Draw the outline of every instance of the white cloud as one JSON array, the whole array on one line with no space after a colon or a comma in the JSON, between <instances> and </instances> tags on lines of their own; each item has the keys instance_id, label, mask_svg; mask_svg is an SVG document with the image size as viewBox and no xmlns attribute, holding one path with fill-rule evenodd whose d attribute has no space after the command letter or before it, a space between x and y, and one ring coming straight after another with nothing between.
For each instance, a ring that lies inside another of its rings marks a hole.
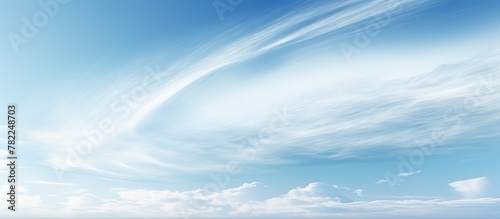
<instances>
[{"instance_id":1,"label":"white cloud","mask_svg":"<svg viewBox=\"0 0 500 219\"><path fill-rule=\"evenodd\" d=\"M282 203L301 202L311 202L324 201L347 202L352 202L350 195L350 189L346 187L341 187L336 185L332 185L320 182L314 182L302 188L300 187L290 190L287 194L281 197L267 200L268 202L276 204Z\"/></svg>"},{"instance_id":2,"label":"white cloud","mask_svg":"<svg viewBox=\"0 0 500 219\"><path fill-rule=\"evenodd\" d=\"M414 175L420 173L421 173L420 169L419 171L411 172L406 172L398 173L398 176L404 177L408 177L412 175Z\"/></svg>"},{"instance_id":3,"label":"white cloud","mask_svg":"<svg viewBox=\"0 0 500 219\"><path fill-rule=\"evenodd\" d=\"M136 190L116 189L110 190L117 193L117 199L104 199L89 193L81 195L69 197L66 205L65 212L74 215L91 215L86 212L99 212L106 213L121 212L129 215L155 217L158 215L163 215L169 217L178 217L184 214L203 216L211 215L218 216L223 216L227 215L229 210L235 208L241 203L265 200L269 191L267 186L257 182L245 183L239 187L222 190L223 191L212 192L203 189L199 189L181 192L177 191L161 190L152 190L140 189Z\"/></svg>"},{"instance_id":4,"label":"white cloud","mask_svg":"<svg viewBox=\"0 0 500 219\"><path fill-rule=\"evenodd\" d=\"M271 189L261 183L253 182L237 187L215 192L199 189L185 191L153 190L139 189L135 190L123 189L112 189L111 192L115 194L115 198L102 198L95 194L89 193L68 197L63 208L47 208L48 203L42 202L42 197L35 195L27 196L25 190L20 198L29 204L30 210L21 213L32 218L43 217L65 218L70 217L78 217L163 218L177 218L187 216L194 218L231 218L240 217L251 218L274 217L303 217L326 218L389 218L410 216L414 218L445 217L476 218L491 218L500 212L500 198L473 198L454 200L446 200L430 197L394 197L390 199L378 200L356 200L364 192L360 189L352 190L345 187L319 182L311 183L305 186L292 189L282 195L274 196L269 196Z\"/></svg>"},{"instance_id":5,"label":"white cloud","mask_svg":"<svg viewBox=\"0 0 500 219\"><path fill-rule=\"evenodd\" d=\"M36 208L41 206L42 202L42 199L40 195L32 195L28 194L29 190L24 186L20 185L17 185L15 193L16 193L16 200L17 202L16 207L16 211L23 211L26 209ZM10 185L4 185L0 187L0 193L2 194L6 194L10 192ZM1 215L1 211L0 211L0 217Z\"/></svg>"},{"instance_id":6,"label":"white cloud","mask_svg":"<svg viewBox=\"0 0 500 219\"><path fill-rule=\"evenodd\" d=\"M252 183L246 183L239 187L227 189L216 192L210 192L206 190L200 189L182 192L165 190L146 190L142 189L136 190L113 189L117 194L119 198L115 199L103 199L91 194L87 194L69 197L66 205L65 212L71 212L72 215L84 215L88 212L98 212L102 213L119 212L137 216L141 216L154 217L158 215L163 215L169 217L178 217L184 215L188 215L196 217L209 217L246 216L252 216L251 210L255 208L261 208L261 205L270 206L277 208L285 207L289 205L307 205L317 203L330 202L347 203L353 200L349 197L352 193L359 194L363 191L359 189L352 192L349 188L319 182L311 183L304 187L298 187L279 197L269 197L269 188L261 183L255 182Z\"/></svg>"},{"instance_id":7,"label":"white cloud","mask_svg":"<svg viewBox=\"0 0 500 219\"><path fill-rule=\"evenodd\" d=\"M294 44L320 36L363 21L363 20L390 13L396 7L404 8L408 11L412 11L415 7L425 5L421 2L408 0L388 4L384 2L364 2L360 4L353 4L349 2L323 5L310 11L303 11L292 13L274 23L270 24L264 29L244 37L235 42L233 42L207 57L198 62L194 63L191 68L185 69L185 75L176 79L172 84L166 84L163 88L159 90L154 99L148 101L136 111L126 126L134 127L140 122L149 114L163 104L163 103L194 82L220 69L228 66L232 64L254 58L271 51L285 46ZM307 20L316 22L297 28L296 25ZM350 10L337 10L344 7L350 7ZM294 22L283 22L283 20L292 21ZM337 12L333 14L328 14L333 11ZM298 29L292 31L293 27ZM326 15L323 17L318 17L321 15Z\"/></svg>"},{"instance_id":8,"label":"white cloud","mask_svg":"<svg viewBox=\"0 0 500 219\"><path fill-rule=\"evenodd\" d=\"M114 190L119 196L115 199L103 199L91 194L82 195L69 198L66 210L74 215L104 215L121 214L130 217L177 217L188 216L196 218L211 217L259 217L307 217L330 218L334 217L361 218L392 218L396 215L400 217L409 216L416 218L461 216L463 218L475 218L483 216L494 215L500 205L500 199L492 198L463 199L459 200L425 199L394 199L362 201L349 199L345 195L353 194L362 195L362 189L352 191L348 188L319 182L311 183L304 187L298 187L289 191L284 195L273 197L265 197L261 195L251 198L253 193L263 194L269 192L264 184L253 182L255 183L246 183L241 186L217 192L211 192L201 189L182 192L163 190L130 190L118 189Z\"/></svg>"},{"instance_id":9,"label":"white cloud","mask_svg":"<svg viewBox=\"0 0 500 219\"><path fill-rule=\"evenodd\" d=\"M363 196L363 190L361 189L357 189L353 191L355 192L354 193L359 196Z\"/></svg>"},{"instance_id":10,"label":"white cloud","mask_svg":"<svg viewBox=\"0 0 500 219\"><path fill-rule=\"evenodd\" d=\"M447 184L451 187L452 187L453 191L458 193L463 196L463 197L468 198L480 197L485 191L488 185L488 181L486 177L477 177L479 178L474 178L466 180L459 181L455 181L451 183Z\"/></svg>"},{"instance_id":11,"label":"white cloud","mask_svg":"<svg viewBox=\"0 0 500 219\"><path fill-rule=\"evenodd\" d=\"M259 96L245 104L230 104L253 110L254 106L262 102L282 103L283 108L290 109L290 122L286 128L272 137L251 162L290 162L291 156L284 157L283 154L297 154L318 158L333 159L357 156L371 156L370 149L387 149L387 153L380 153L389 156L403 148L412 147L417 140L428 137L434 130L446 130L446 136L453 136L485 126L483 118L474 118L465 126L449 130L449 123L442 122L441 115L433 113L454 109L453 105L474 93L475 83L481 81L479 76L491 72L477 72L486 69L497 70L498 57L490 54L470 60L408 80L387 81L383 79L350 82L346 81L327 83L326 79L320 88L316 83L304 84L305 80L285 81L281 82L274 80L263 90L259 91ZM206 125L198 125L195 121L183 120L182 124L195 124L183 133L165 133L163 127L144 134L129 133L124 137L115 133L103 135L102 144L93 148L91 156L82 156L82 162L74 165L69 163L80 140L87 140L81 135L82 130L96 127L100 119L117 117L109 107L123 94L128 94L135 82L143 79L128 75L118 82L93 90L100 95L84 94L98 99L78 99L82 106L73 101L61 104L66 110L52 110L56 112L70 112L71 116L57 114L62 121L54 125L62 130L34 133L29 136L43 145L32 150L44 150L47 164L59 167L78 168L103 176L126 177L133 178L140 173L147 178L167 174L180 174L188 172L220 169L229 158L246 162L242 148L250 146L244 141L259 134L260 130L269 127L271 111L264 110L252 117L241 116L239 109L227 113L227 105L212 108L217 114L207 116L195 113L189 118L204 117L217 121ZM289 14L291 22L278 21L259 31L220 47L204 57L182 60L168 71L168 82L149 96L153 98L146 100L131 110L131 115L123 120L114 120L116 127L134 127L181 90L203 76L234 63L250 59L273 49L305 40L361 22L375 14L387 13L387 4L380 2L361 2L336 4ZM477 110L482 116L498 112L499 104L489 104ZM293 100L287 95L273 95L279 86L287 87L281 93L285 94L298 88L309 87L302 92L294 93ZM423 4L419 1L398 1L410 11ZM296 24L311 20L308 25L295 31ZM237 95L233 98L245 103L248 99ZM209 131L199 134L197 127L201 127ZM348 4L350 10L337 10ZM310 73L304 70L303 77L310 77ZM180 67L184 62L188 63L185 68ZM256 93L250 89L246 93ZM495 124L495 120L491 118L491 124ZM202 107L196 106L190 108L197 109ZM226 104L233 101L221 101ZM343 87L339 84L350 84ZM349 74L345 72L334 73Z\"/></svg>"},{"instance_id":12,"label":"white cloud","mask_svg":"<svg viewBox=\"0 0 500 219\"><path fill-rule=\"evenodd\" d=\"M419 171L411 172L401 172L396 175L399 177L407 177L417 174L421 173L423 171L417 170ZM389 182L385 179L381 179L379 180L374 183L379 184L387 183Z\"/></svg>"},{"instance_id":13,"label":"white cloud","mask_svg":"<svg viewBox=\"0 0 500 219\"><path fill-rule=\"evenodd\" d=\"M50 181L36 180L29 180L31 181L26 181L27 183L38 184L46 185L61 186L71 186L69 187L77 186L77 184L71 183L55 182Z\"/></svg>"},{"instance_id":14,"label":"white cloud","mask_svg":"<svg viewBox=\"0 0 500 219\"><path fill-rule=\"evenodd\" d=\"M271 22L255 32L234 39L211 41L198 52L188 58L174 61L170 68L166 70L164 75L166 79L160 88L148 92L147 99L131 108L125 119L117 119L119 113L114 113L112 107L121 97L129 95L131 90L142 83L144 78L134 75L121 73L122 80L114 81L104 86L96 84L94 89L86 89L92 91L71 94L71 100L59 104L65 110L53 110L57 112L67 112L67 114L58 114L53 127L63 127L59 130L51 133L32 133L33 140L38 140L45 143L44 149L48 150L47 163L54 166L86 169L95 172L99 170L108 176L110 172L123 173L132 176L147 169L151 176L158 176L157 172L167 172L149 167L154 166L167 166L174 169L170 172L179 171L186 166L176 164L185 162L172 161L168 163L150 161L161 160L164 154L175 155L168 157L185 158L201 157L199 161L205 163L192 168L187 166L188 171L196 171L202 168L214 168L208 163L222 163L211 160L201 160L210 157L217 159L230 157L238 153L234 151L234 145L230 145L226 139L221 139L224 144L233 149L217 148L227 153L221 153L221 157L197 155L202 151L215 151L211 149L201 150L199 145L183 147L189 143L183 142L176 142L171 139L161 139L161 146L168 144L169 147L160 147L156 144L152 146L141 137L134 139L129 135L126 139L131 144L120 144L113 140L124 130L129 131L137 128L138 124L148 121L147 117L175 95L200 79L230 65L254 58L274 50L318 37L338 30L340 35L352 34L350 30L346 27L365 22L368 18L389 13L396 7L408 12L414 11L417 7L426 6L429 2L407 0L390 3L382 2L348 2L326 3L320 7L310 7L289 13L284 17ZM96 127L102 118L111 118L118 130L114 133L103 136L103 143L93 148L93 155L99 153L104 159L96 156L83 156L84 164L78 163L74 165L68 162L71 150L85 138L81 135L82 130ZM118 156L114 145L120 145L118 151L126 151L138 145L147 145L147 151L153 151L153 159L139 160L138 165L128 165L131 160L122 155ZM300 127L285 135L292 135L292 140L298 141L296 136L312 137L301 133L309 127ZM314 133L321 134L326 134L324 129L320 128ZM242 29L254 25L253 24L242 25ZM318 148L319 153L330 149ZM216 124L225 124L225 120L220 120ZM221 131L220 127L214 127L213 131ZM216 138L210 139L221 146ZM227 116L224 110L218 115ZM301 86L289 86L295 90ZM214 135L226 136L220 132ZM206 47L213 50L203 51ZM53 139L59 139L55 145ZM105 159L112 155L114 159ZM248 118L246 122L254 120ZM192 152L186 150L194 148ZM238 130L230 127L229 130ZM51 139L50 136L59 136ZM253 102L253 106L259 102ZM191 121L185 121L186 125ZM94 99L88 97L99 97ZM270 101L266 99L261 101ZM183 145L179 147L174 145Z\"/></svg>"}]
</instances>

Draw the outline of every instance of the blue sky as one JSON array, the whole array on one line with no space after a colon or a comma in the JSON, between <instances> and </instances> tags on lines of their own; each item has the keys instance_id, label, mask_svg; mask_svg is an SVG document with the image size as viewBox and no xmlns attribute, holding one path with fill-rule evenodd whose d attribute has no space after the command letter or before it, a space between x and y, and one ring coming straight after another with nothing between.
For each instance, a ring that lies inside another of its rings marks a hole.
<instances>
[{"instance_id":1,"label":"blue sky","mask_svg":"<svg viewBox=\"0 0 500 219\"><path fill-rule=\"evenodd\" d=\"M0 215L11 218L62 217L158 217L163 218L236 217L389 218L492 217L500 215L500 178L498 172L500 104L499 43L500 1L263 1L64 1L43 0L39 1L0 1L0 48L1 104L17 103L19 110L20 198L19 211L14 214L1 209ZM33 36L25 36L26 20L37 28ZM45 24L35 26L37 15L47 17ZM26 39L17 45L12 36ZM7 174L6 167L1 165L0 173ZM7 152L0 148L1 160Z\"/></svg>"}]
</instances>

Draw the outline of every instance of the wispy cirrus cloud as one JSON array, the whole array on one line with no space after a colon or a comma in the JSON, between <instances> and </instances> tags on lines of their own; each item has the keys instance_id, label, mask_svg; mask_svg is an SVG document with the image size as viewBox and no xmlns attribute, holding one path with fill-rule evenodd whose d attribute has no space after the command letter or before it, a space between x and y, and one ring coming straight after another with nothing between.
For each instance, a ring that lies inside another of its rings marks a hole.
<instances>
[{"instance_id":1,"label":"wispy cirrus cloud","mask_svg":"<svg viewBox=\"0 0 500 219\"><path fill-rule=\"evenodd\" d=\"M336 31L342 30L342 28L357 24L368 19L373 19L385 13L392 13L391 10L401 10L409 12L418 8L430 4L425 1L421 2L409 0L408 1L378 2L377 1L367 2L357 1L326 4L308 11L300 11L292 13L270 24L265 28L228 44L223 46L222 48L206 57L200 57L199 61L194 62L187 68L182 70L183 75L165 83L162 88L155 93L153 98L138 108L127 122L126 127L133 128L152 112L175 95L180 91L199 79L230 65L250 59L277 49L286 46L292 45ZM345 36L349 31L339 32L339 36ZM310 24L302 25L307 22L311 22Z\"/></svg>"},{"instance_id":2,"label":"wispy cirrus cloud","mask_svg":"<svg viewBox=\"0 0 500 219\"><path fill-rule=\"evenodd\" d=\"M402 151L417 147L419 142L428 140L436 131L444 136L437 146L444 152L457 146L449 145L454 141L472 136L486 126L496 127L494 122L499 106L496 102L500 97L497 92L500 85L497 62L499 58L498 52L490 52L456 64L442 66L434 71L409 78L396 80L358 81L348 87L334 86L305 94L287 101L283 101L278 109L283 109L288 124L282 130L265 139L265 147L260 148L259 156L270 158L265 160L277 162L290 161L290 157L282 156L290 153L328 159L342 159L352 157L391 156ZM218 144L228 150L238 148L238 144L245 144L250 147L250 143L243 141L234 141L244 133L258 133L262 127L267 127L272 114L268 112L267 116L244 117L240 118L233 117L227 118L230 113L225 112L225 117L211 117L219 125L211 125L209 131L203 130L212 140L220 138L217 142L237 142L233 144ZM198 127L204 127L204 123L195 123L190 128L195 132L199 131ZM494 131L481 134L487 136L497 135ZM416 173L401 173L408 176ZM222 107L212 111L224 110ZM234 125L225 125L226 121ZM229 153L234 157L234 152Z\"/></svg>"},{"instance_id":3,"label":"wispy cirrus cloud","mask_svg":"<svg viewBox=\"0 0 500 219\"><path fill-rule=\"evenodd\" d=\"M47 163L59 169L77 168L91 170L101 169L103 165L94 165L94 162L87 161L87 152L83 153L76 147L84 147L81 141L87 141L88 136L93 134L84 134L100 126L103 121L113 124L113 131L105 134L103 140L92 146L87 146L92 154L98 150L100 155L115 150L110 145L120 144L121 133L133 131L138 125L150 120L149 116L178 93L202 78L234 64L243 62L281 48L314 39L318 40L327 33L336 33L339 38L346 37L353 32L345 27L353 26L382 15L390 13L394 10L410 12L432 4L426 1L416 1L408 0L390 2L366 1L334 2L323 3L292 12L272 21L266 22L265 28L258 28L254 32L237 35L224 36L218 41L211 41L198 49L191 55L172 62L166 70L148 75L143 68L130 65L119 71L121 79L117 80L111 80L103 77L103 81L93 84L97 89L87 88L85 92L81 92L71 95L71 99L58 105L64 106L64 110L55 110L68 113L56 115L53 127L40 134L33 132L28 136L34 142L47 144L44 148L50 155ZM124 160L117 157L115 163L122 165L117 169L131 169ZM160 58L156 58L146 64L153 66L164 61ZM155 159L144 159L153 164L172 165L155 161ZM254 22L241 25L241 30L246 30L246 26L254 26ZM123 150L135 150L124 144L119 147ZM139 157L150 157L149 152L145 152ZM71 120L57 118L73 118ZM134 74L134 71L142 73ZM181 168L178 164L175 168Z\"/></svg>"},{"instance_id":4,"label":"wispy cirrus cloud","mask_svg":"<svg viewBox=\"0 0 500 219\"><path fill-rule=\"evenodd\" d=\"M414 172L406 172L398 173L398 176L404 177L408 177L416 174L421 173L421 171L416 171Z\"/></svg>"},{"instance_id":5,"label":"wispy cirrus cloud","mask_svg":"<svg viewBox=\"0 0 500 219\"><path fill-rule=\"evenodd\" d=\"M135 90L134 86L143 82L143 78L131 74L98 89L100 99L89 99L90 93L77 99L93 105L92 110L77 104L72 105L79 115L69 123L61 122L62 130L53 130L42 133L31 132L27 137L34 142L46 144L47 164L57 167L82 169L96 174L126 178L132 178L139 173L151 176L220 169L229 158L246 162L243 151L250 146L248 140L269 125L272 110L252 112L250 116L212 106L214 114L200 117L211 118L206 123L188 119L181 123L189 126L174 126L176 131L166 134L161 130L146 132L131 131L141 124L147 126L148 116L153 114L180 91L202 78L228 66L250 59L280 48L334 32L340 36L350 32L343 27L355 25L399 7L410 12L431 3L412 1L400 1L390 6L381 2L359 2L328 3L325 7L310 8L288 14L284 18L273 21L266 27L243 37L230 36L226 45L208 45L200 49L219 47L213 51L200 52L203 56L196 55L173 63L168 70L160 72L160 77L164 77L160 87L146 91L144 99L138 104L129 102L128 114L116 114L112 109L118 98ZM453 65L445 66L427 74L423 73L413 78L394 80L379 80L342 81L351 85L347 87L335 82L325 83L315 89L307 89L285 98L273 96L273 86L245 103L240 96L228 101L249 109L263 101L273 102L278 108L287 110L289 115L287 127L266 140L266 146L259 150L253 163L271 163L294 162L293 156L297 155L325 159L339 159L375 155L374 151L384 151L383 155L388 156L414 146L417 141L424 139L437 130L446 130L446 141L457 140L463 132L471 133L481 126L495 126L494 120L498 118L498 104L493 104L499 97L494 91L498 83L497 74L498 52L493 52ZM111 119L115 128L111 134L103 134L103 140L89 152L91 156L83 156L79 165L69 165L80 141L88 139L82 132L91 130L98 126L102 118ZM454 126L453 119L464 111L454 106L475 95L477 88L482 90L470 119L459 126ZM288 83L288 88L317 85L305 85L303 80L285 80L280 83ZM162 117L155 114L155 121ZM297 24L305 22L299 29ZM489 120L483 120L489 114Z\"/></svg>"},{"instance_id":6,"label":"wispy cirrus cloud","mask_svg":"<svg viewBox=\"0 0 500 219\"><path fill-rule=\"evenodd\" d=\"M496 127L500 105L496 104L500 98L499 92L499 68L496 63L500 60L498 51L493 51L456 64L442 66L431 72L418 75L414 77L394 80L358 81L353 85L348 87L343 86L325 87L282 99L273 99L288 122L282 130L265 139L265 147L260 147L255 158L249 162L262 164L292 162L298 162L289 154L325 159L343 159L353 157L388 156L416 146L418 142L427 140L436 132L444 133L443 141L437 142L441 152L454 149L449 143L472 136L476 137L497 135L492 128L480 135L473 134L486 127ZM258 136L263 128L268 128L274 114L272 110L256 112L243 116L239 110L231 111L222 106L215 105L211 110L202 112L224 112L210 114L209 120L196 120L196 114L191 114L181 126L174 126L176 131L165 135L162 131L144 132L127 136L127 142L117 139L104 143L99 152L88 158L80 168L91 170L101 170L108 174L129 178L138 173L151 175L222 169L227 160L235 159L242 162L247 162L244 151L253 145L249 140ZM237 102L239 97L235 96L224 101L236 103L243 108L253 106L254 102ZM272 93L263 93L255 101L272 97ZM383 154L372 152L383 150ZM58 158L65 162L65 156ZM290 83L286 79L280 83ZM170 157L166 161L161 157ZM194 157L198 162L191 162ZM141 148L133 147L142 144ZM112 156L113 160L105 159ZM148 167L145 173L143 167Z\"/></svg>"}]
</instances>

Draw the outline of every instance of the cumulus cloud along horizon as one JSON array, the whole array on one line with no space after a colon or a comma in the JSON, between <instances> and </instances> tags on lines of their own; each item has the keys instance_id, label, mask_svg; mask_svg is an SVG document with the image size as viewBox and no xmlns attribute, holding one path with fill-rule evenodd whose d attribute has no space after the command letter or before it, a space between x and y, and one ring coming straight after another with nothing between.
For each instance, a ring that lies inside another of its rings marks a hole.
<instances>
[{"instance_id":1,"label":"cumulus cloud along horizon","mask_svg":"<svg viewBox=\"0 0 500 219\"><path fill-rule=\"evenodd\" d=\"M140 217L163 218L187 217L196 218L208 215L225 218L240 217L258 218L265 217L305 217L328 218L334 217L361 218L389 218L396 214L400 216L424 215L441 216L474 216L473 209L491 209L489 216L499 212L500 198L467 198L458 200L431 198L407 199L403 200L399 199L361 200L359 196L362 190L349 188L321 182L315 182L302 187L297 187L282 195L273 197L269 195L269 187L257 182L243 184L238 187L211 192L203 189L199 189L181 192L177 191L138 189L134 190L119 188L109 189L115 195L111 198L104 198L92 193L85 192L80 195L71 196L58 208L47 208L44 199L50 197L30 196L24 195L21 200L30 202L31 209L21 209L19 214L36 218L43 218L48 216L56 218L64 218L77 215L88 217L99 215L100 217L113 216L128 218ZM35 214L35 210L44 213L43 215ZM454 182L461 184L465 182ZM471 184L469 180L466 184Z\"/></svg>"}]
</instances>

